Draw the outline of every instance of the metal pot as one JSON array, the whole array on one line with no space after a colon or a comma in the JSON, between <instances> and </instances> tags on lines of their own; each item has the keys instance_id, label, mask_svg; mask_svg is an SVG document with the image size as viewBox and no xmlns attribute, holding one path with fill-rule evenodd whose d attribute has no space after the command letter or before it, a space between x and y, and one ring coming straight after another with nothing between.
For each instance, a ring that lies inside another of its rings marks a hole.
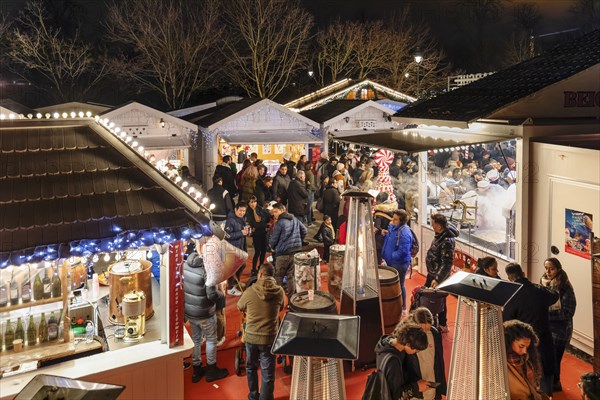
<instances>
[{"instance_id":1,"label":"metal pot","mask_svg":"<svg viewBox=\"0 0 600 400\"><path fill-rule=\"evenodd\" d=\"M87 269L86 265L81 262L81 258L75 258L67 259L63 264L64 267L68 267L70 272L71 276L72 287L69 289L73 290L78 289L83 287L87 281Z\"/></svg>"},{"instance_id":2,"label":"metal pot","mask_svg":"<svg viewBox=\"0 0 600 400\"><path fill-rule=\"evenodd\" d=\"M111 265L108 269L109 275L109 290L110 295L109 318L113 323L124 324L125 320L122 311L122 303L125 295L133 291L143 291L146 297L145 318L148 319L152 317L154 313L152 302L151 269L151 262L143 260L124 260Z\"/></svg>"}]
</instances>

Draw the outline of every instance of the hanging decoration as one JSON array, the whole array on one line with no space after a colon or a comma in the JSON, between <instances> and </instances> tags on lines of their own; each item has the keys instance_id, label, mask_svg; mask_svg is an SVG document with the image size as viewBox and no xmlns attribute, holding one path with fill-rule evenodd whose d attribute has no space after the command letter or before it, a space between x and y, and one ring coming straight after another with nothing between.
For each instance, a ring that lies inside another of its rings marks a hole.
<instances>
[{"instance_id":1,"label":"hanging decoration","mask_svg":"<svg viewBox=\"0 0 600 400\"><path fill-rule=\"evenodd\" d=\"M380 192L385 192L389 194L389 199L392 203L396 201L396 196L395 196L389 173L389 168L392 163L394 159L394 155L391 151L383 149L379 149L375 154L374 159L377 164L378 168L377 184L376 189Z\"/></svg>"}]
</instances>

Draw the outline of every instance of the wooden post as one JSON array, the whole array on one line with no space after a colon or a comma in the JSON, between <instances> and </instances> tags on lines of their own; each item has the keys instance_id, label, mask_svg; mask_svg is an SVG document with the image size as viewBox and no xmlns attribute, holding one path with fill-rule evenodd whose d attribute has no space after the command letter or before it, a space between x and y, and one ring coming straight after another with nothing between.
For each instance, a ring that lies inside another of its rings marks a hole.
<instances>
[{"instance_id":1,"label":"wooden post","mask_svg":"<svg viewBox=\"0 0 600 400\"><path fill-rule=\"evenodd\" d=\"M56 268L59 268L59 274L61 281L62 306L63 308L63 334L64 342L67 343L70 341L70 318L68 305L67 276L67 268L69 267L68 260L65 260L62 264L56 263Z\"/></svg>"}]
</instances>

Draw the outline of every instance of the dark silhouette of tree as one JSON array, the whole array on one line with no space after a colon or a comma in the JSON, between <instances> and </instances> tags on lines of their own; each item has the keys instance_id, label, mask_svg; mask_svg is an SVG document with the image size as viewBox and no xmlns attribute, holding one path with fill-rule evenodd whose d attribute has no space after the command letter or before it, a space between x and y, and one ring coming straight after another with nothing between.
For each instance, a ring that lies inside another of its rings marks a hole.
<instances>
[{"instance_id":1,"label":"dark silhouette of tree","mask_svg":"<svg viewBox=\"0 0 600 400\"><path fill-rule=\"evenodd\" d=\"M192 96L201 90L211 87L221 64L218 49L222 36L217 0L193 1L161 0L129 0L113 2L109 7L106 25L108 38L114 43L122 46L111 62L111 72L124 79L133 82L138 88L159 94L166 105L173 110L186 105Z\"/></svg>"},{"instance_id":2,"label":"dark silhouette of tree","mask_svg":"<svg viewBox=\"0 0 600 400\"><path fill-rule=\"evenodd\" d=\"M275 98L290 82L295 73L306 65L308 45L314 18L294 1L278 0L230 0L224 8L224 13L227 24L227 33L223 48L225 56L230 62L225 69L225 73L232 83L242 88L248 96L263 98Z\"/></svg>"},{"instance_id":3,"label":"dark silhouette of tree","mask_svg":"<svg viewBox=\"0 0 600 400\"><path fill-rule=\"evenodd\" d=\"M576 0L575 4L572 6L571 11L582 26L585 31L593 30L600 28L600 0Z\"/></svg>"}]
</instances>

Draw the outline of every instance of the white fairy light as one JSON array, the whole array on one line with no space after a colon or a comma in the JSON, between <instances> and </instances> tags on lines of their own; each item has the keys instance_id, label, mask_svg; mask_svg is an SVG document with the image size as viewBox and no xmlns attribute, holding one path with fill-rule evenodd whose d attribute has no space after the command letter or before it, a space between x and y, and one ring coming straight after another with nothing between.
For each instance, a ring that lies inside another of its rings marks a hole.
<instances>
[{"instance_id":1,"label":"white fairy light","mask_svg":"<svg viewBox=\"0 0 600 400\"><path fill-rule=\"evenodd\" d=\"M98 254L95 254L92 259L93 262L98 262L99 258Z\"/></svg>"},{"instance_id":2,"label":"white fairy light","mask_svg":"<svg viewBox=\"0 0 600 400\"><path fill-rule=\"evenodd\" d=\"M12 113L9 114L9 119L15 119L16 117L16 115Z\"/></svg>"},{"instance_id":3,"label":"white fairy light","mask_svg":"<svg viewBox=\"0 0 600 400\"><path fill-rule=\"evenodd\" d=\"M209 198L208 197L205 197L202 199L202 203L205 204L209 202Z\"/></svg>"},{"instance_id":4,"label":"white fairy light","mask_svg":"<svg viewBox=\"0 0 600 400\"><path fill-rule=\"evenodd\" d=\"M119 127L115 127L114 130L115 133L119 133L121 130L121 128Z\"/></svg>"},{"instance_id":5,"label":"white fairy light","mask_svg":"<svg viewBox=\"0 0 600 400\"><path fill-rule=\"evenodd\" d=\"M33 117L33 114L29 113L28 115L27 113L27 118L30 119L34 118Z\"/></svg>"},{"instance_id":6,"label":"white fairy light","mask_svg":"<svg viewBox=\"0 0 600 400\"><path fill-rule=\"evenodd\" d=\"M75 118L77 115L73 110L70 114L71 118Z\"/></svg>"},{"instance_id":7,"label":"white fairy light","mask_svg":"<svg viewBox=\"0 0 600 400\"><path fill-rule=\"evenodd\" d=\"M128 143L132 141L132 138L130 136L126 136L125 139L126 142Z\"/></svg>"},{"instance_id":8,"label":"white fairy light","mask_svg":"<svg viewBox=\"0 0 600 400\"><path fill-rule=\"evenodd\" d=\"M194 193L195 189L194 187L190 187L188 191L189 194L190 192L190 194Z\"/></svg>"},{"instance_id":9,"label":"white fairy light","mask_svg":"<svg viewBox=\"0 0 600 400\"><path fill-rule=\"evenodd\" d=\"M94 118L96 122L99 122L100 118L98 115L95 115Z\"/></svg>"},{"instance_id":10,"label":"white fairy light","mask_svg":"<svg viewBox=\"0 0 600 400\"><path fill-rule=\"evenodd\" d=\"M143 146L139 146L138 149L139 152L143 154L144 152L144 148Z\"/></svg>"},{"instance_id":11,"label":"white fairy light","mask_svg":"<svg viewBox=\"0 0 600 400\"><path fill-rule=\"evenodd\" d=\"M84 114L81 110L78 114L79 117L82 118L84 117Z\"/></svg>"},{"instance_id":12,"label":"white fairy light","mask_svg":"<svg viewBox=\"0 0 600 400\"><path fill-rule=\"evenodd\" d=\"M68 115L69 116L67 112L63 112L62 115L62 117L66 119L67 117L68 119Z\"/></svg>"},{"instance_id":13,"label":"white fairy light","mask_svg":"<svg viewBox=\"0 0 600 400\"><path fill-rule=\"evenodd\" d=\"M183 187L181 188L185 188L190 184L186 181L184 181L181 186Z\"/></svg>"},{"instance_id":14,"label":"white fairy light","mask_svg":"<svg viewBox=\"0 0 600 400\"><path fill-rule=\"evenodd\" d=\"M89 117L93 116L92 115L91 111L87 111L85 114L85 116L89 118Z\"/></svg>"},{"instance_id":15,"label":"white fairy light","mask_svg":"<svg viewBox=\"0 0 600 400\"><path fill-rule=\"evenodd\" d=\"M6 115L4 114L0 114L0 120L2 120L6 119Z\"/></svg>"},{"instance_id":16,"label":"white fairy light","mask_svg":"<svg viewBox=\"0 0 600 400\"><path fill-rule=\"evenodd\" d=\"M40 119L44 116L40 113L37 113L36 116L36 118Z\"/></svg>"},{"instance_id":17,"label":"white fairy light","mask_svg":"<svg viewBox=\"0 0 600 400\"><path fill-rule=\"evenodd\" d=\"M108 253L104 256L103 260L106 262L109 262L110 260L110 254Z\"/></svg>"},{"instance_id":18,"label":"white fairy light","mask_svg":"<svg viewBox=\"0 0 600 400\"><path fill-rule=\"evenodd\" d=\"M178 183L183 179L179 176L178 176L174 178L176 184L177 183Z\"/></svg>"},{"instance_id":19,"label":"white fairy light","mask_svg":"<svg viewBox=\"0 0 600 400\"><path fill-rule=\"evenodd\" d=\"M211 203L209 207L210 210L212 210L216 207L214 203Z\"/></svg>"}]
</instances>

